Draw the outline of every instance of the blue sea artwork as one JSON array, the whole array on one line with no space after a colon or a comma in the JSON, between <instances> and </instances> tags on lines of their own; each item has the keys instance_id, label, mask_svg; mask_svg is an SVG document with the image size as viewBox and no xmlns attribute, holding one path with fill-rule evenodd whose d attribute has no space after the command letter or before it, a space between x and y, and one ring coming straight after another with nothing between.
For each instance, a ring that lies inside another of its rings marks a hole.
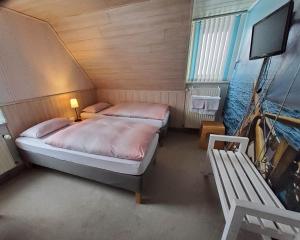
<instances>
[{"instance_id":1,"label":"blue sea artwork","mask_svg":"<svg viewBox=\"0 0 300 240\"><path fill-rule=\"evenodd\" d=\"M300 6L296 3L295 8L296 14L294 18L293 24L290 30L286 52L281 55L272 57L266 73L267 77L267 81L271 83L263 103L263 110L276 114L279 112L281 104L283 105L280 115L296 118L300 119L300 99L298 95L300 91L300 43L299 39L300 35L300 19L298 20ZM249 106L253 92L253 86L255 81L259 79L260 72L262 68L262 60L249 60L249 55L252 30L252 24L249 20L245 30L243 41L241 45L240 53L229 87L224 114L224 122L227 130L227 134L232 135L236 132L244 118L249 112ZM296 127L288 126L282 123L276 122L274 127L276 132L287 140L291 146L298 150L300 149L300 129Z\"/></svg>"}]
</instances>

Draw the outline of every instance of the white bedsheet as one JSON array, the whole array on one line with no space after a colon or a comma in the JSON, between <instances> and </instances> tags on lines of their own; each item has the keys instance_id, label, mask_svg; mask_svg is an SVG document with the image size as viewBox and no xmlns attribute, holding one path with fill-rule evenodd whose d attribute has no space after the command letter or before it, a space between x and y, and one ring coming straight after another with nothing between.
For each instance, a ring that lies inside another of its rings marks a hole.
<instances>
[{"instance_id":1,"label":"white bedsheet","mask_svg":"<svg viewBox=\"0 0 300 240\"><path fill-rule=\"evenodd\" d=\"M157 133L152 141L144 159L140 161L129 160L97 155L74 151L65 149L53 147L44 143L43 143L42 139L38 139L25 137L20 137L16 139L16 143L19 148L27 151L37 153L58 159L63 161L67 161L98 168L120 173L132 175L140 175L144 173L148 166L155 152L158 142L159 135Z\"/></svg>"},{"instance_id":2,"label":"white bedsheet","mask_svg":"<svg viewBox=\"0 0 300 240\"><path fill-rule=\"evenodd\" d=\"M101 114L101 111L97 113L92 113L82 112L81 114L81 118L83 119L87 119L104 116L109 117L121 119L133 121L143 123L157 127L161 128L162 127L166 126L166 125L168 122L170 114L170 111L167 112L164 119L163 120L153 119L135 118L126 117L116 116L108 116Z\"/></svg>"}]
</instances>

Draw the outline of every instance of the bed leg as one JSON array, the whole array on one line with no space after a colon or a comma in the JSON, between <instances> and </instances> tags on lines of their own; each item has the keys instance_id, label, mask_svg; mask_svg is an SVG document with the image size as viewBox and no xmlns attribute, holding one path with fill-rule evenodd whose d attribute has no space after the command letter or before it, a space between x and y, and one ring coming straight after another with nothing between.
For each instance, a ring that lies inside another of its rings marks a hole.
<instances>
[{"instance_id":1,"label":"bed leg","mask_svg":"<svg viewBox=\"0 0 300 240\"><path fill-rule=\"evenodd\" d=\"M157 157L155 156L154 155L153 164L155 166L157 161Z\"/></svg>"},{"instance_id":2,"label":"bed leg","mask_svg":"<svg viewBox=\"0 0 300 240\"><path fill-rule=\"evenodd\" d=\"M26 168L33 168L33 164L32 163L28 161L24 161L25 163L24 164Z\"/></svg>"},{"instance_id":3,"label":"bed leg","mask_svg":"<svg viewBox=\"0 0 300 240\"><path fill-rule=\"evenodd\" d=\"M136 202L137 204L141 204L142 202L142 197L140 192L136 192L135 195Z\"/></svg>"},{"instance_id":4,"label":"bed leg","mask_svg":"<svg viewBox=\"0 0 300 240\"><path fill-rule=\"evenodd\" d=\"M159 141L159 146L162 147L164 146L163 140L163 136L161 135L160 134Z\"/></svg>"},{"instance_id":5,"label":"bed leg","mask_svg":"<svg viewBox=\"0 0 300 240\"><path fill-rule=\"evenodd\" d=\"M167 137L168 127L169 126L166 126L161 129L160 130L159 139L159 143L160 147L163 147L165 138Z\"/></svg>"}]
</instances>

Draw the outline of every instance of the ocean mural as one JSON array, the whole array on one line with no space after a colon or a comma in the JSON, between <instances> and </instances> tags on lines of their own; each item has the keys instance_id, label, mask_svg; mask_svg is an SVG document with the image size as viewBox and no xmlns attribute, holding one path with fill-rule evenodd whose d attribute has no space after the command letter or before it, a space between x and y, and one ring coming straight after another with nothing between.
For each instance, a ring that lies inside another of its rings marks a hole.
<instances>
[{"instance_id":1,"label":"ocean mural","mask_svg":"<svg viewBox=\"0 0 300 240\"><path fill-rule=\"evenodd\" d=\"M249 60L249 56L252 28L255 23L269 14L287 2L287 0L277 0L271 1L265 0L261 0L248 14L243 35L238 59L230 81L224 112L224 123L226 127L227 134L232 135L238 130L244 118L249 112L249 106L253 92L254 82L260 77L259 81L268 83L271 85L265 84L262 92L266 91L266 96L262 103L262 108L263 112L268 112L300 119L300 40L300 0L294 0L294 8L295 14L288 41L287 50L284 54L272 57L263 63L263 59L253 60ZM273 126L277 136L282 137L289 143L289 154L285 154L282 159L289 164L280 176L272 182L272 179L267 174L266 179L275 193L284 205L288 209L300 212L300 205L299 201L300 195L300 128L271 120Z\"/></svg>"},{"instance_id":2,"label":"ocean mural","mask_svg":"<svg viewBox=\"0 0 300 240\"><path fill-rule=\"evenodd\" d=\"M293 126L289 126L285 124L281 123L277 121L272 121L272 124L274 124L274 128L278 136L281 137L285 138L288 142L295 150L300 151L300 128L298 128ZM283 107L282 110L280 105L270 101L267 100L263 102L263 107L262 105L263 111L274 113L276 116L280 111L280 115L293 117L294 118L300 119L300 111L288 109L289 108Z\"/></svg>"},{"instance_id":3,"label":"ocean mural","mask_svg":"<svg viewBox=\"0 0 300 240\"><path fill-rule=\"evenodd\" d=\"M263 109L267 109L269 112L277 114L279 112L280 106L283 102L288 90L291 81L295 80L294 84L281 111L281 115L294 117L300 119L300 103L298 95L300 92L300 74L299 70L300 62L300 18L298 18L300 7L300 0L295 1L295 10L296 14L294 18L294 22L289 35L287 50L282 56L275 56L271 58L270 66L268 66L267 79L271 84L268 91L266 103L263 104ZM229 85L228 93L225 105L224 120L228 135L233 135L239 127L248 110L253 91L253 84L259 77L262 66L263 60L249 60L249 56L251 37L254 21L246 24L243 41L239 57ZM275 129L278 134L284 136L293 147L298 150L300 149L300 130L294 127L290 127L276 122ZM251 12L248 14L256 14Z\"/></svg>"}]
</instances>

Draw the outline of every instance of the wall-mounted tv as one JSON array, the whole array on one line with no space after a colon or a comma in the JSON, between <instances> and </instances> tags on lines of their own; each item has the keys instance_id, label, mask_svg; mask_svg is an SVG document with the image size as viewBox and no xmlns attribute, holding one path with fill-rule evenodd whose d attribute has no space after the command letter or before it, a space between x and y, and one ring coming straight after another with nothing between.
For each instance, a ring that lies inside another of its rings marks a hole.
<instances>
[{"instance_id":1,"label":"wall-mounted tv","mask_svg":"<svg viewBox=\"0 0 300 240\"><path fill-rule=\"evenodd\" d=\"M286 51L286 46L293 13L293 1L290 1L284 5L252 26L252 35L250 53L249 60L268 57L281 54Z\"/></svg>"}]
</instances>

